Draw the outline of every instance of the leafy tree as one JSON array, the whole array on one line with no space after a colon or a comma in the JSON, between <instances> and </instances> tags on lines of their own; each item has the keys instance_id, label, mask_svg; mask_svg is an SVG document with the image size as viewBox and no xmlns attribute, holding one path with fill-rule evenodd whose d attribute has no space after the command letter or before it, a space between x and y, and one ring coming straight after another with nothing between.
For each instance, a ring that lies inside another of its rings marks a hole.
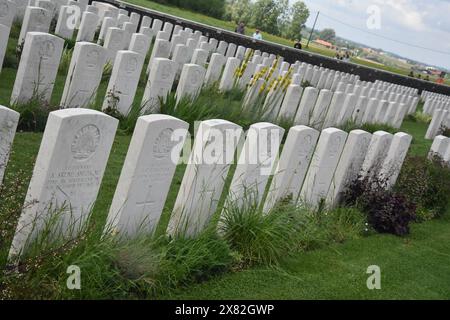
<instances>
[{"instance_id":1,"label":"leafy tree","mask_svg":"<svg viewBox=\"0 0 450 320\"><path fill-rule=\"evenodd\" d=\"M234 1L230 1L227 7L227 17L228 19L237 23L241 22L241 21L247 24L251 21L252 13L252 9L253 3L249 0L232 0Z\"/></svg>"},{"instance_id":2,"label":"leafy tree","mask_svg":"<svg viewBox=\"0 0 450 320\"><path fill-rule=\"evenodd\" d=\"M329 42L334 40L336 36L335 30L330 28L326 28L319 32L319 35L320 39L327 41L329 41Z\"/></svg>"},{"instance_id":3,"label":"leafy tree","mask_svg":"<svg viewBox=\"0 0 450 320\"><path fill-rule=\"evenodd\" d=\"M279 17L282 17L285 13L285 11L289 8L287 4L289 2L286 0L256 0L256 1L253 7L252 20L252 25L265 31L266 32L276 35L280 35L279 24Z\"/></svg>"},{"instance_id":4,"label":"leafy tree","mask_svg":"<svg viewBox=\"0 0 450 320\"><path fill-rule=\"evenodd\" d=\"M285 30L284 34L287 38L294 39L300 39L301 35L302 29L306 22L309 17L310 13L309 9L303 1L296 1L292 6L289 11L290 11L290 19L289 23L284 30Z\"/></svg>"}]
</instances>

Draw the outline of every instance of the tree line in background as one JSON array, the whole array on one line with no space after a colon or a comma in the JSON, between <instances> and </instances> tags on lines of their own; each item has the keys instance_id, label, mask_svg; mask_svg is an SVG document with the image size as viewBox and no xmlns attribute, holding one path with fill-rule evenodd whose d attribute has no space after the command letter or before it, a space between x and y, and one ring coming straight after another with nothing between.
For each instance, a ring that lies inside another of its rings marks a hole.
<instances>
[{"instance_id":1,"label":"tree line in background","mask_svg":"<svg viewBox=\"0 0 450 320\"><path fill-rule=\"evenodd\" d=\"M292 40L301 37L301 32L310 14L309 10L303 1L297 1L290 5L288 0L152 0L156 2L177 6L205 14L217 18L237 22L235 23L243 22L250 27L258 28L265 32L275 35L284 37Z\"/></svg>"}]
</instances>

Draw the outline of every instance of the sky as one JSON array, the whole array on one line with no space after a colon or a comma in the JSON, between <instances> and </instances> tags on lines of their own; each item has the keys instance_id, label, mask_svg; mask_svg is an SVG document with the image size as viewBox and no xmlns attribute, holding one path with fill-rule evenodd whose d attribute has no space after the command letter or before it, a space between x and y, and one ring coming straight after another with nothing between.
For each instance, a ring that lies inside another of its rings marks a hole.
<instances>
[{"instance_id":1,"label":"sky","mask_svg":"<svg viewBox=\"0 0 450 320\"><path fill-rule=\"evenodd\" d=\"M417 61L450 69L450 0L303 0L310 9L310 17L306 25L312 28L317 11L321 12L317 24L316 29L333 28L338 36L376 48L380 48ZM389 40L391 39L397 40L405 43ZM298 0L291 0L292 3ZM423 48L433 49L428 50Z\"/></svg>"}]
</instances>

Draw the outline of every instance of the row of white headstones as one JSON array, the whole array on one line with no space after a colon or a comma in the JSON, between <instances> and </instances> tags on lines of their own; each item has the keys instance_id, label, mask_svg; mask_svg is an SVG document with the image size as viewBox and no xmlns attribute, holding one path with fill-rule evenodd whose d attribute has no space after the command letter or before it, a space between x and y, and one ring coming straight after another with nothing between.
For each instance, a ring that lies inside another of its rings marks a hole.
<instances>
[{"instance_id":1,"label":"row of white headstones","mask_svg":"<svg viewBox=\"0 0 450 320\"><path fill-rule=\"evenodd\" d=\"M361 172L374 173L389 180L389 185L394 185L412 138L404 133L393 135L378 131L373 136L359 129L348 134L336 128L326 128L320 133L311 127L297 126L290 130L277 166L273 160L280 147L283 129L269 123L259 123L251 127L239 158L237 171L233 177L226 206L240 206L252 201L263 206L265 212L269 212L279 200L291 195L294 202L314 207L324 198L330 206L336 205L346 185ZM18 256L27 247L27 241L35 239L42 230L49 215L64 207L60 228L63 235L71 236L85 224L97 196L117 126L116 120L102 113L86 109L67 109L52 113L49 119L11 251L11 256ZM179 157L179 148L185 140L188 125L181 120L161 115L150 115L139 119L111 208L107 228L111 232L131 237L142 231L151 233L158 223ZM216 210L241 132L237 125L221 120L211 120L201 123L167 231L172 236L182 234L193 236L204 229L211 216ZM306 118L317 104L325 114L332 114L341 119L341 104L350 105L348 96L359 90L398 101L412 97L413 89L380 82L372 84L358 82L357 77L298 63L293 67L304 70L293 74L296 81L307 80L329 89L306 88L304 94L299 84L292 84L280 106L295 105L293 115L302 114L300 120ZM45 100L50 98L63 46L63 39L43 32L29 31L29 26L33 25L32 12L41 11L39 7L27 7L22 28L26 25L25 41L20 65L13 93L14 103L34 91L37 71ZM76 44L63 95L63 107L84 107L96 92L109 51L108 44L115 44L111 36L118 27L107 30L104 47L83 41ZM182 64L177 96L195 95L208 76L216 75L222 89L231 89L234 81L232 75L248 49L227 44L225 55L215 52L211 57L208 70L197 64ZM171 42L157 37L151 58L150 73L145 96L149 98L162 97L171 89L176 72L180 70L179 52L185 45L177 42L176 33ZM119 87L125 92L137 82L139 72L133 73L144 56L120 46L117 51L109 87ZM0 120L1 137L0 170L3 175L19 115L2 106ZM171 60L157 56L159 40L171 47L176 43ZM387 108L384 102L382 109L371 107L368 118L385 116ZM210 50L211 41L201 41L201 48L194 50L193 58L199 59L203 50ZM271 66L277 58L263 53L252 58L266 60L263 66ZM227 57L230 53L223 70L213 63L213 58ZM285 63L278 63L277 75L287 71L290 66ZM275 172L265 202L264 193L273 168ZM261 149L256 141L267 141L270 135L269 147ZM226 137L228 153L216 151L224 149L224 141L214 136ZM132 34L130 45L138 39L138 34ZM247 161L250 155L258 155L256 161ZM303 98L294 98L294 90ZM179 140L172 141L175 131ZM212 155L212 159L205 159L205 154ZM64 5L60 10L59 19L64 11ZM344 114L351 114L346 106ZM192 31L179 29L187 34ZM406 110L414 108L411 103ZM128 55L137 59L127 59Z\"/></svg>"},{"instance_id":2,"label":"row of white headstones","mask_svg":"<svg viewBox=\"0 0 450 320\"><path fill-rule=\"evenodd\" d=\"M441 133L440 131L443 127L450 128L450 96L435 93L426 91L423 91L421 96L425 103L424 102L423 112L428 115L433 117L432 119L425 136L425 138L431 140Z\"/></svg>"},{"instance_id":3,"label":"row of white headstones","mask_svg":"<svg viewBox=\"0 0 450 320\"><path fill-rule=\"evenodd\" d=\"M355 130L348 133L336 128L327 128L321 132L306 126L296 126L290 129L279 156L284 130L270 123L258 123L251 126L244 141L242 130L238 125L222 120L202 121L198 127L181 186L172 213L167 231L170 236L195 236L204 229L215 212L226 182L229 170L237 154L236 169L223 210L254 205L269 213L279 201L289 197L295 204L316 208L323 199L330 208L338 205L349 184L361 175L386 179L387 187L394 186L413 137L405 133L391 134L381 131L371 134L361 130ZM118 123L116 119L95 110L73 108L51 112L45 130L23 209L11 249L10 257L18 257L23 251L46 227L46 222L57 214L58 219L53 231L66 237L73 237L86 224L99 191ZM105 232L126 237L152 233L159 222L188 131L188 123L170 116L157 114L139 117L110 209ZM0 126L3 130L0 159L3 173L19 116L15 111L0 107ZM272 174L273 178L267 192L266 187Z\"/></svg>"},{"instance_id":4,"label":"row of white headstones","mask_svg":"<svg viewBox=\"0 0 450 320\"><path fill-rule=\"evenodd\" d=\"M77 38L84 41L78 42L75 47L61 102L61 107L87 107L93 100L102 77L103 67L107 61L115 61L103 107L105 109L112 106L124 115L128 113L134 100L145 57L149 52L155 33L156 37L148 69L149 76L141 104L151 113L158 112L160 99L166 97L173 87L175 79L180 79L176 94L178 99L188 96L195 97L204 85L219 82L219 90L226 91L232 89L236 82L235 72L250 52L248 48L205 37L199 32L146 17L142 19L140 33L135 33L141 17L133 12L130 17L119 9L111 11L112 6L99 3L86 7ZM266 101L270 121L280 118L293 119L296 125L309 125L319 129L341 125L351 119L358 123L384 123L399 128L406 114L414 112L419 101L416 89L380 82L371 83L359 80L357 76L298 62L291 66L275 56L255 51L251 61L247 61L244 73L236 84L244 88L251 82L253 76L265 68L272 76L258 79L247 91L246 104L250 104L257 96L262 85L287 74L292 67L292 83L286 90L270 91ZM52 11L38 7L26 7L21 33L25 38L21 61L10 103L25 103L37 95L41 101L46 102L50 100L64 44L61 38L46 33L29 30L49 31L50 17L44 23L38 18L47 17ZM60 6L56 33L61 35L61 26L67 26L72 6ZM103 47L87 41L93 41L95 29L101 25L99 40L105 35ZM89 30L89 37L80 37L82 30ZM302 88L302 80L316 87ZM100 14L99 6L109 8ZM49 4L44 0L39 0L38 5Z\"/></svg>"}]
</instances>

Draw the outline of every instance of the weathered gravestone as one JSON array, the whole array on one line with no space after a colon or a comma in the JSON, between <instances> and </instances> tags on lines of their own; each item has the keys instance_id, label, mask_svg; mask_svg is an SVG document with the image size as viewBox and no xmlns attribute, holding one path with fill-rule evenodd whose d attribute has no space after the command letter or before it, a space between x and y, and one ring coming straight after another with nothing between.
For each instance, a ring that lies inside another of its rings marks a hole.
<instances>
[{"instance_id":1,"label":"weathered gravestone","mask_svg":"<svg viewBox=\"0 0 450 320\"><path fill-rule=\"evenodd\" d=\"M211 59L206 72L205 79L205 85L210 85L219 81L222 73L223 68L226 62L226 58L222 55L218 53L214 53L213 55L212 53Z\"/></svg>"},{"instance_id":2,"label":"weathered gravestone","mask_svg":"<svg viewBox=\"0 0 450 320\"><path fill-rule=\"evenodd\" d=\"M334 174L342 153L348 134L341 130L334 128L329 128L324 130L323 130L320 137L302 188L299 201L308 207L317 208L322 200L325 200L333 178Z\"/></svg>"},{"instance_id":3,"label":"weathered gravestone","mask_svg":"<svg viewBox=\"0 0 450 320\"><path fill-rule=\"evenodd\" d=\"M156 39L152 50L147 70L147 73L149 73L153 67L154 63L153 64L154 59L159 58L169 58L170 56L170 42L166 40L162 39Z\"/></svg>"},{"instance_id":4,"label":"weathered gravestone","mask_svg":"<svg viewBox=\"0 0 450 320\"><path fill-rule=\"evenodd\" d=\"M129 50L140 54L145 58L148 54L150 49L151 41L152 39L148 36L144 34L138 33L134 33L131 38L130 47L129 45Z\"/></svg>"},{"instance_id":5,"label":"weathered gravestone","mask_svg":"<svg viewBox=\"0 0 450 320\"><path fill-rule=\"evenodd\" d=\"M57 22L55 31L55 35L59 36L65 39L72 39L75 28L77 24L77 19L75 10L73 6L61 6Z\"/></svg>"},{"instance_id":6,"label":"weathered gravestone","mask_svg":"<svg viewBox=\"0 0 450 320\"><path fill-rule=\"evenodd\" d=\"M173 117L165 115L150 115L138 118L135 130L120 177L109 213L105 232L131 237L141 234L150 234L154 232L161 216L185 139L189 125L185 122Z\"/></svg>"},{"instance_id":7,"label":"weathered gravestone","mask_svg":"<svg viewBox=\"0 0 450 320\"><path fill-rule=\"evenodd\" d=\"M293 120L297 111L303 92L303 88L299 85L292 84L288 86L288 87L283 101L281 107L278 117L280 119L284 119L289 121Z\"/></svg>"},{"instance_id":8,"label":"weathered gravestone","mask_svg":"<svg viewBox=\"0 0 450 320\"><path fill-rule=\"evenodd\" d=\"M134 100L144 62L144 56L138 53L131 51L119 51L116 57L110 79L107 89L107 93L103 105L103 110L109 109L114 110L125 116L129 114Z\"/></svg>"},{"instance_id":9,"label":"weathered gravestone","mask_svg":"<svg viewBox=\"0 0 450 320\"><path fill-rule=\"evenodd\" d=\"M372 136L367 153L360 172L361 178L377 179L378 177L384 161L386 157L393 139L393 135L387 132L381 131L376 131Z\"/></svg>"},{"instance_id":10,"label":"weathered gravestone","mask_svg":"<svg viewBox=\"0 0 450 320\"><path fill-rule=\"evenodd\" d=\"M371 134L362 130L352 130L349 134L344 148L333 178L327 197L327 203L330 207L334 207L340 204L345 194L354 182L359 178L359 174L362 168L371 140Z\"/></svg>"},{"instance_id":11,"label":"weathered gravestone","mask_svg":"<svg viewBox=\"0 0 450 320\"><path fill-rule=\"evenodd\" d=\"M203 84L206 71L203 67L198 65L192 64L185 64L182 71L176 93L177 104L178 103L185 98L192 100L196 99L201 89Z\"/></svg>"},{"instance_id":12,"label":"weathered gravestone","mask_svg":"<svg viewBox=\"0 0 450 320\"><path fill-rule=\"evenodd\" d=\"M160 110L160 100L165 101L172 88L175 78L176 68L176 64L171 60L164 58L155 58L153 61L153 65L150 72L143 96L142 103L143 110L147 113L158 113Z\"/></svg>"},{"instance_id":13,"label":"weathered gravestone","mask_svg":"<svg viewBox=\"0 0 450 320\"><path fill-rule=\"evenodd\" d=\"M56 36L51 35L47 33L35 32L29 32L26 37L21 58L14 85L11 98L11 104L24 104L34 99L43 103L49 103L51 98L56 77L63 50L64 40Z\"/></svg>"},{"instance_id":14,"label":"weathered gravestone","mask_svg":"<svg viewBox=\"0 0 450 320\"><path fill-rule=\"evenodd\" d=\"M9 158L11 148L20 116L17 112L7 108L0 105L0 186L1 186L6 168Z\"/></svg>"},{"instance_id":15,"label":"weathered gravestone","mask_svg":"<svg viewBox=\"0 0 450 320\"><path fill-rule=\"evenodd\" d=\"M96 30L99 20L99 16L93 13L89 12L84 12L82 16L82 18L79 31L78 32L76 40L78 42L86 41L87 42L92 42L94 39L95 34Z\"/></svg>"},{"instance_id":16,"label":"weathered gravestone","mask_svg":"<svg viewBox=\"0 0 450 320\"><path fill-rule=\"evenodd\" d=\"M11 260L15 260L27 249L31 242L37 239L44 232L48 232L52 240L72 239L82 231L87 221L97 197L118 124L118 120L97 111L85 109L67 109L50 113L25 201L24 206L13 241L9 256Z\"/></svg>"},{"instance_id":17,"label":"weathered gravestone","mask_svg":"<svg viewBox=\"0 0 450 320\"><path fill-rule=\"evenodd\" d=\"M9 36L10 34L10 30L9 28L5 26L0 24L0 73L2 70L2 68L7 48Z\"/></svg>"},{"instance_id":18,"label":"weathered gravestone","mask_svg":"<svg viewBox=\"0 0 450 320\"><path fill-rule=\"evenodd\" d=\"M224 208L225 215L227 211L234 212L234 209L240 210L244 210L252 208L258 208L261 203L269 178L273 171L278 155L280 146L284 133L284 129L269 123L258 123L251 126L247 133L246 140L240 153L236 169L234 173Z\"/></svg>"},{"instance_id":19,"label":"weathered gravestone","mask_svg":"<svg viewBox=\"0 0 450 320\"><path fill-rule=\"evenodd\" d=\"M314 107L318 98L319 90L315 88L311 87L307 87L304 91L294 122L297 125L309 125L310 121L312 117Z\"/></svg>"},{"instance_id":20,"label":"weathered gravestone","mask_svg":"<svg viewBox=\"0 0 450 320\"><path fill-rule=\"evenodd\" d=\"M42 8L38 7L33 7L29 6L26 10L19 37L18 42L18 46L22 46L25 40L26 36L28 32L42 32L46 33L49 32L51 22L52 18L50 12Z\"/></svg>"},{"instance_id":21,"label":"weathered gravestone","mask_svg":"<svg viewBox=\"0 0 450 320\"><path fill-rule=\"evenodd\" d=\"M123 50L126 42L126 32L120 28L114 27L108 28L103 46L106 50L107 58L107 62L111 64L114 62L116 56L118 51Z\"/></svg>"},{"instance_id":22,"label":"weathered gravestone","mask_svg":"<svg viewBox=\"0 0 450 320\"><path fill-rule=\"evenodd\" d=\"M390 188L394 186L400 173L404 161L407 155L410 145L412 141L412 136L401 132L394 135L392 142L386 157L381 168L380 172L380 176L386 183L386 187Z\"/></svg>"},{"instance_id":23,"label":"weathered gravestone","mask_svg":"<svg viewBox=\"0 0 450 320\"><path fill-rule=\"evenodd\" d=\"M314 107L310 121L310 126L320 131L323 127L331 101L333 97L333 93L329 90L325 89L321 89L319 93L316 103Z\"/></svg>"},{"instance_id":24,"label":"weathered gravestone","mask_svg":"<svg viewBox=\"0 0 450 320\"><path fill-rule=\"evenodd\" d=\"M242 133L242 128L230 122L222 120L208 120L201 123L197 131L195 141L177 198L169 224L167 231L169 235L174 237L181 236L191 237L196 235L203 231L212 216L215 212L225 184L225 181L234 158L234 154Z\"/></svg>"},{"instance_id":25,"label":"weathered gravestone","mask_svg":"<svg viewBox=\"0 0 450 320\"><path fill-rule=\"evenodd\" d=\"M223 92L231 90L235 84L236 76L235 77L236 71L236 69L239 68L241 62L240 60L236 58L231 57L227 59L227 60L219 86L219 90Z\"/></svg>"},{"instance_id":26,"label":"weathered gravestone","mask_svg":"<svg viewBox=\"0 0 450 320\"><path fill-rule=\"evenodd\" d=\"M69 73L66 80L61 102L61 106L64 108L81 108L88 107L95 99L98 87L100 83L104 67L106 63L107 55L107 50L104 48L96 44L85 42L78 42L75 46L71 62L69 68Z\"/></svg>"},{"instance_id":27,"label":"weathered gravestone","mask_svg":"<svg viewBox=\"0 0 450 320\"><path fill-rule=\"evenodd\" d=\"M442 159L444 158L447 151L448 150L450 150L450 138L444 137L446 136L438 135L440 136L436 136L434 140L428 156L431 159L436 156Z\"/></svg>"},{"instance_id":28,"label":"weathered gravestone","mask_svg":"<svg viewBox=\"0 0 450 320\"><path fill-rule=\"evenodd\" d=\"M11 28L13 20L14 20L16 13L17 9L17 5L14 1L6 0L0 0L0 25L2 25L6 27Z\"/></svg>"},{"instance_id":29,"label":"weathered gravestone","mask_svg":"<svg viewBox=\"0 0 450 320\"><path fill-rule=\"evenodd\" d=\"M311 128L304 126L296 126L291 128L287 138L273 177L267 197L265 202L263 211L267 213L274 208L277 203L288 198L295 204L298 200L301 189L310 164L315 147L319 136L319 132Z\"/></svg>"}]
</instances>

